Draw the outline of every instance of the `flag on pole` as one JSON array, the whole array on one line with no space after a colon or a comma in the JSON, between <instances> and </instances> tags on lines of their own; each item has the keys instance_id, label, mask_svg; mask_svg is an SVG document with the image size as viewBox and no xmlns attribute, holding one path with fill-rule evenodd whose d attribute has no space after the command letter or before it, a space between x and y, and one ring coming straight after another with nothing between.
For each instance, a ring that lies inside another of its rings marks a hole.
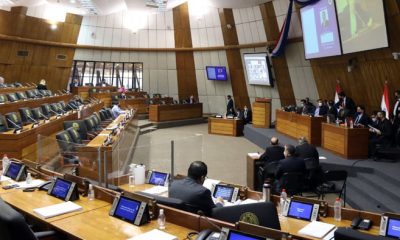
<instances>
[{"instance_id":1,"label":"flag on pole","mask_svg":"<svg viewBox=\"0 0 400 240\"><path fill-rule=\"evenodd\" d=\"M384 87L383 96L382 94L381 109L383 112L384 110L386 114L386 118L389 119L390 111L389 101L389 97L387 83L385 83Z\"/></svg>"},{"instance_id":2,"label":"flag on pole","mask_svg":"<svg viewBox=\"0 0 400 240\"><path fill-rule=\"evenodd\" d=\"M338 94L342 91L339 82L336 86L335 92L335 96L334 100L335 104L339 102L339 98Z\"/></svg>"}]
</instances>

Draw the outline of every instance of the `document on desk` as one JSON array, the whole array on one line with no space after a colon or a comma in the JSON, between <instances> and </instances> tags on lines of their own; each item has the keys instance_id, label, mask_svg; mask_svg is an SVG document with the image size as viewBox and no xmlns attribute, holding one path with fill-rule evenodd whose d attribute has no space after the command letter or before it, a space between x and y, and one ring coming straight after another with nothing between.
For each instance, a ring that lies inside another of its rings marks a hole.
<instances>
[{"instance_id":1,"label":"document on desk","mask_svg":"<svg viewBox=\"0 0 400 240\"><path fill-rule=\"evenodd\" d=\"M44 183L44 181L39 179L35 179L33 180L32 181L32 182L28 184L26 181L18 182L17 181L18 187L15 188L20 189L32 188L37 187Z\"/></svg>"},{"instance_id":2,"label":"document on desk","mask_svg":"<svg viewBox=\"0 0 400 240\"><path fill-rule=\"evenodd\" d=\"M44 218L49 218L68 213L82 210L82 207L72 202L68 201L69 202L65 202L58 204L53 205L46 207L34 209L33 211L41 217Z\"/></svg>"},{"instance_id":3,"label":"document on desk","mask_svg":"<svg viewBox=\"0 0 400 240\"><path fill-rule=\"evenodd\" d=\"M214 184L214 186L220 183L220 180L210 179L208 178L204 181L203 186L205 187L211 191L213 187Z\"/></svg>"},{"instance_id":4,"label":"document on desk","mask_svg":"<svg viewBox=\"0 0 400 240\"><path fill-rule=\"evenodd\" d=\"M164 193L168 192L168 187L160 186L154 186L154 187L147 189L143 191L142 192L150 194L159 195L163 194Z\"/></svg>"},{"instance_id":5,"label":"document on desk","mask_svg":"<svg viewBox=\"0 0 400 240\"><path fill-rule=\"evenodd\" d=\"M249 156L253 158L259 158L260 156L260 154L256 152L257 153L248 153Z\"/></svg>"},{"instance_id":6,"label":"document on desk","mask_svg":"<svg viewBox=\"0 0 400 240\"><path fill-rule=\"evenodd\" d=\"M158 230L159 229L155 229L140 235L127 239L130 240L178 240L178 238L177 237L162 231Z\"/></svg>"},{"instance_id":7,"label":"document on desk","mask_svg":"<svg viewBox=\"0 0 400 240\"><path fill-rule=\"evenodd\" d=\"M335 225L331 224L329 224L317 221L313 221L300 230L299 231L300 234L306 235L318 238L322 238L335 228Z\"/></svg>"},{"instance_id":8,"label":"document on desk","mask_svg":"<svg viewBox=\"0 0 400 240\"><path fill-rule=\"evenodd\" d=\"M12 179L6 176L0 175L0 182L6 181L10 181Z\"/></svg>"}]
</instances>

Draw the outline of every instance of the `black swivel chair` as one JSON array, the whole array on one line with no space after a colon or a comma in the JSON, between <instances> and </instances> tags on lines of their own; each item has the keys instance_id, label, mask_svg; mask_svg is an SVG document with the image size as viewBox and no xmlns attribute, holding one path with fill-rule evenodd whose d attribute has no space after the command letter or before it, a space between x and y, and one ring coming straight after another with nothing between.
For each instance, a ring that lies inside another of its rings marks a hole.
<instances>
[{"instance_id":1,"label":"black swivel chair","mask_svg":"<svg viewBox=\"0 0 400 240\"><path fill-rule=\"evenodd\" d=\"M305 174L304 181L305 187L304 185L304 190L307 191L315 192L315 188L319 185L321 184L322 178L322 171L320 166L319 165L319 161L313 158L305 158L304 160L306 168L306 172Z\"/></svg>"},{"instance_id":2,"label":"black swivel chair","mask_svg":"<svg viewBox=\"0 0 400 240\"><path fill-rule=\"evenodd\" d=\"M40 98L44 97L44 95L40 93L41 92L37 89L34 89L32 90L35 95L35 96Z\"/></svg>"},{"instance_id":3,"label":"black swivel chair","mask_svg":"<svg viewBox=\"0 0 400 240\"><path fill-rule=\"evenodd\" d=\"M21 118L22 122L25 124L27 124L35 122L36 121L33 121L37 119L34 119L34 117L30 108L24 107L26 108L20 108L19 111Z\"/></svg>"},{"instance_id":4,"label":"black swivel chair","mask_svg":"<svg viewBox=\"0 0 400 240\"><path fill-rule=\"evenodd\" d=\"M105 112L107 115L109 119L114 119L113 114L110 108L107 108L106 107Z\"/></svg>"},{"instance_id":5,"label":"black swivel chair","mask_svg":"<svg viewBox=\"0 0 400 240\"><path fill-rule=\"evenodd\" d=\"M26 93L27 97L32 99L36 98L36 95L34 91L32 90L27 90Z\"/></svg>"},{"instance_id":6,"label":"black swivel chair","mask_svg":"<svg viewBox=\"0 0 400 240\"><path fill-rule=\"evenodd\" d=\"M55 235L54 231L39 232L35 233L32 230L26 222L22 214L19 213L6 203L0 198L0 239L5 240L23 239L24 240L37 240L43 238L47 238Z\"/></svg>"},{"instance_id":7,"label":"black swivel chair","mask_svg":"<svg viewBox=\"0 0 400 240\"><path fill-rule=\"evenodd\" d=\"M76 173L79 166L79 158L76 153L76 151L77 145L74 143L72 138L68 131L63 131L55 135L56 136L57 142L60 149L60 156L61 154L63 160L61 164L61 168L64 169L66 168L71 169L71 173Z\"/></svg>"},{"instance_id":8,"label":"black swivel chair","mask_svg":"<svg viewBox=\"0 0 400 240\"><path fill-rule=\"evenodd\" d=\"M50 104L50 106L51 110L59 114L63 113L62 112L57 103L54 103Z\"/></svg>"},{"instance_id":9,"label":"black swivel chair","mask_svg":"<svg viewBox=\"0 0 400 240\"><path fill-rule=\"evenodd\" d=\"M71 127L66 130L69 134L71 137L73 142L77 144L83 144L83 143L80 133L73 127Z\"/></svg>"},{"instance_id":10,"label":"black swivel chair","mask_svg":"<svg viewBox=\"0 0 400 240\"><path fill-rule=\"evenodd\" d=\"M88 132L85 122L82 120L77 120L73 121L64 121L64 129L66 130L72 127L76 129L80 135L80 138L84 140L86 140L93 139L96 135L89 133Z\"/></svg>"},{"instance_id":11,"label":"black swivel chair","mask_svg":"<svg viewBox=\"0 0 400 240\"><path fill-rule=\"evenodd\" d=\"M279 192L278 193L282 191L282 189L285 189L289 196L298 195L302 195L303 188L304 182L304 173L300 172L285 172L279 180L279 189L274 189Z\"/></svg>"},{"instance_id":12,"label":"black swivel chair","mask_svg":"<svg viewBox=\"0 0 400 240\"><path fill-rule=\"evenodd\" d=\"M48 91L46 90L39 90L40 94L45 97L48 97L49 95Z\"/></svg>"},{"instance_id":13,"label":"black swivel chair","mask_svg":"<svg viewBox=\"0 0 400 240\"><path fill-rule=\"evenodd\" d=\"M21 127L22 127L22 121L20 115L16 112L12 112L5 114L5 115L7 122L8 127L13 129L17 129Z\"/></svg>"},{"instance_id":14,"label":"black swivel chair","mask_svg":"<svg viewBox=\"0 0 400 240\"><path fill-rule=\"evenodd\" d=\"M101 121L105 121L108 120L108 115L103 111L105 110L100 110L99 113Z\"/></svg>"},{"instance_id":15,"label":"black swivel chair","mask_svg":"<svg viewBox=\"0 0 400 240\"><path fill-rule=\"evenodd\" d=\"M36 108L31 109L32 114L34 119L37 120L41 120L45 119L42 109L43 108L38 107Z\"/></svg>"},{"instance_id":16,"label":"black swivel chair","mask_svg":"<svg viewBox=\"0 0 400 240\"><path fill-rule=\"evenodd\" d=\"M16 93L17 97L21 100L24 100L28 98L25 92L18 92Z\"/></svg>"},{"instance_id":17,"label":"black swivel chair","mask_svg":"<svg viewBox=\"0 0 400 240\"><path fill-rule=\"evenodd\" d=\"M47 117L49 117L53 115L52 111L51 113L51 108L49 104L47 102L46 104L42 104L41 107L43 114Z\"/></svg>"},{"instance_id":18,"label":"black swivel chair","mask_svg":"<svg viewBox=\"0 0 400 240\"><path fill-rule=\"evenodd\" d=\"M344 170L326 170L322 175L322 184L316 187L316 193L318 194L318 198L322 198L323 201L324 199L325 194L336 193L334 194L339 194L339 198L342 198L344 206L346 206L346 185L348 173Z\"/></svg>"},{"instance_id":19,"label":"black swivel chair","mask_svg":"<svg viewBox=\"0 0 400 240\"><path fill-rule=\"evenodd\" d=\"M93 118L89 117L87 118L85 118L84 121L86 125L87 130L88 132L96 135L98 134L96 128L95 122L94 122Z\"/></svg>"},{"instance_id":20,"label":"black swivel chair","mask_svg":"<svg viewBox=\"0 0 400 240\"><path fill-rule=\"evenodd\" d=\"M6 103L8 101L6 95L2 94L0 94L0 103Z\"/></svg>"},{"instance_id":21,"label":"black swivel chair","mask_svg":"<svg viewBox=\"0 0 400 240\"><path fill-rule=\"evenodd\" d=\"M4 132L8 131L8 125L6 119L3 115L0 114L0 132Z\"/></svg>"},{"instance_id":22,"label":"black swivel chair","mask_svg":"<svg viewBox=\"0 0 400 240\"><path fill-rule=\"evenodd\" d=\"M22 84L18 82L15 82L14 85L16 87L22 87Z\"/></svg>"},{"instance_id":23,"label":"black swivel chair","mask_svg":"<svg viewBox=\"0 0 400 240\"><path fill-rule=\"evenodd\" d=\"M334 239L337 240L389 240L394 238L388 238L386 237L373 235L368 233L360 232L356 230L349 228L339 227L334 233Z\"/></svg>"},{"instance_id":24,"label":"black swivel chair","mask_svg":"<svg viewBox=\"0 0 400 240\"><path fill-rule=\"evenodd\" d=\"M64 111L69 109L67 107L67 106L64 101L60 101L58 102L61 107Z\"/></svg>"},{"instance_id":25,"label":"black swivel chair","mask_svg":"<svg viewBox=\"0 0 400 240\"><path fill-rule=\"evenodd\" d=\"M51 90L46 90L47 92L47 96L53 96L53 94Z\"/></svg>"},{"instance_id":26,"label":"black swivel chair","mask_svg":"<svg viewBox=\"0 0 400 240\"><path fill-rule=\"evenodd\" d=\"M10 102L14 102L19 100L17 95L14 93L9 93L8 92L7 97Z\"/></svg>"},{"instance_id":27,"label":"black swivel chair","mask_svg":"<svg viewBox=\"0 0 400 240\"><path fill-rule=\"evenodd\" d=\"M112 105L115 105L119 103L119 99L118 95L112 95Z\"/></svg>"},{"instance_id":28,"label":"black swivel chair","mask_svg":"<svg viewBox=\"0 0 400 240\"><path fill-rule=\"evenodd\" d=\"M280 230L280 224L277 211L275 205L270 202L258 202L260 203L242 204L244 205L229 206L212 209L211 217L220 220L232 223L235 223L241 221L247 222L266 227L275 229Z\"/></svg>"}]
</instances>

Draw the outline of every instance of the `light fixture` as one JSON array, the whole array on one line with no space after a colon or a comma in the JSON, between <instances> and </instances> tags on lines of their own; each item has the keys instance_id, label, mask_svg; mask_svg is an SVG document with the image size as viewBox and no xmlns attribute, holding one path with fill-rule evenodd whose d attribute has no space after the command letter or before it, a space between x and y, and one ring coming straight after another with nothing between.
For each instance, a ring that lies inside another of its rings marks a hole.
<instances>
[{"instance_id":1,"label":"light fixture","mask_svg":"<svg viewBox=\"0 0 400 240\"><path fill-rule=\"evenodd\" d=\"M392 53L394 60L398 60L400 57L400 52L394 52Z\"/></svg>"},{"instance_id":2,"label":"light fixture","mask_svg":"<svg viewBox=\"0 0 400 240\"><path fill-rule=\"evenodd\" d=\"M159 9L157 10L160 11L166 11L166 7L167 7L168 0L146 0L146 7L155 8Z\"/></svg>"}]
</instances>

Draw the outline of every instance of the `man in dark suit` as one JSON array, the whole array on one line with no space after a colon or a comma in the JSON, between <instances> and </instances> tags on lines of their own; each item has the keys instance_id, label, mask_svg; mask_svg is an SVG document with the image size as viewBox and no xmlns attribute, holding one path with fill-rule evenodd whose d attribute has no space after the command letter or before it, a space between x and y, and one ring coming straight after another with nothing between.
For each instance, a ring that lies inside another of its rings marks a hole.
<instances>
[{"instance_id":1,"label":"man in dark suit","mask_svg":"<svg viewBox=\"0 0 400 240\"><path fill-rule=\"evenodd\" d=\"M181 180L176 180L172 182L169 188L169 197L179 199L194 208L195 211L199 210L203 211L208 216L213 208L223 206L223 198L217 198L217 204L214 204L211 195L211 191L203 186L207 173L207 166L204 162L196 161L192 162L188 170L188 176Z\"/></svg>"},{"instance_id":2,"label":"man in dark suit","mask_svg":"<svg viewBox=\"0 0 400 240\"><path fill-rule=\"evenodd\" d=\"M305 166L304 160L297 157L296 156L296 151L294 146L292 145L285 145L284 156L285 154L285 159L280 161L279 162L275 175L275 177L274 188L276 192L281 192L280 180L285 173L293 172L297 172L304 173L306 169Z\"/></svg>"},{"instance_id":3,"label":"man in dark suit","mask_svg":"<svg viewBox=\"0 0 400 240\"><path fill-rule=\"evenodd\" d=\"M358 105L357 108L357 112L354 117L354 121L353 123L355 127L367 127L370 122L370 121L369 117L365 113L365 107L362 105Z\"/></svg>"},{"instance_id":4,"label":"man in dark suit","mask_svg":"<svg viewBox=\"0 0 400 240\"><path fill-rule=\"evenodd\" d=\"M305 98L307 99L302 99L301 102L301 111L300 113L304 115L313 115L315 110L315 106L309 101L309 98Z\"/></svg>"},{"instance_id":5,"label":"man in dark suit","mask_svg":"<svg viewBox=\"0 0 400 240\"><path fill-rule=\"evenodd\" d=\"M263 161L265 163L264 165L268 164L269 163L281 160L285 158L284 153L285 148L280 145L279 144L279 139L275 136L271 138L270 142L270 146L267 146L265 152L260 156L259 160Z\"/></svg>"},{"instance_id":6,"label":"man in dark suit","mask_svg":"<svg viewBox=\"0 0 400 240\"><path fill-rule=\"evenodd\" d=\"M370 135L369 144L369 155L373 157L375 157L376 153L376 147L378 144L383 146L384 147L390 146L392 142L393 132L392 125L390 121L385 117L386 115L385 111L378 111L377 115L378 121L377 127L376 128L372 127L370 127L371 137Z\"/></svg>"},{"instance_id":7,"label":"man in dark suit","mask_svg":"<svg viewBox=\"0 0 400 240\"><path fill-rule=\"evenodd\" d=\"M338 114L339 118L344 119L348 117L353 117L356 111L356 107L354 101L350 98L345 96L347 95L342 91L339 93L338 94L339 100L335 105L335 106L338 110Z\"/></svg>"},{"instance_id":8,"label":"man in dark suit","mask_svg":"<svg viewBox=\"0 0 400 240\"><path fill-rule=\"evenodd\" d=\"M336 108L333 100L329 100L327 106L328 104L327 116L328 116L330 121L333 122L336 120L337 116L337 108Z\"/></svg>"},{"instance_id":9,"label":"man in dark suit","mask_svg":"<svg viewBox=\"0 0 400 240\"><path fill-rule=\"evenodd\" d=\"M395 102L393 110L393 129L396 133L400 126L400 94L400 90L398 90L394 92Z\"/></svg>"},{"instance_id":10,"label":"man in dark suit","mask_svg":"<svg viewBox=\"0 0 400 240\"><path fill-rule=\"evenodd\" d=\"M245 105L243 110L242 112L244 123L245 124L247 124L251 122L252 120L252 111Z\"/></svg>"},{"instance_id":11,"label":"man in dark suit","mask_svg":"<svg viewBox=\"0 0 400 240\"><path fill-rule=\"evenodd\" d=\"M314 117L323 116L327 115L328 111L328 106L325 105L322 99L318 99L317 101L318 105L315 110L314 113Z\"/></svg>"},{"instance_id":12,"label":"man in dark suit","mask_svg":"<svg viewBox=\"0 0 400 240\"><path fill-rule=\"evenodd\" d=\"M319 166L319 154L315 146L312 145L308 143L307 139L304 137L300 137L298 141L298 145L297 145L295 150L296 152L296 156L301 159L311 158L315 161L315 165L318 166Z\"/></svg>"},{"instance_id":13,"label":"man in dark suit","mask_svg":"<svg viewBox=\"0 0 400 240\"><path fill-rule=\"evenodd\" d=\"M226 115L235 115L234 106L233 100L231 96L232 95L227 95L227 99L228 101L227 106L227 110Z\"/></svg>"}]
</instances>

